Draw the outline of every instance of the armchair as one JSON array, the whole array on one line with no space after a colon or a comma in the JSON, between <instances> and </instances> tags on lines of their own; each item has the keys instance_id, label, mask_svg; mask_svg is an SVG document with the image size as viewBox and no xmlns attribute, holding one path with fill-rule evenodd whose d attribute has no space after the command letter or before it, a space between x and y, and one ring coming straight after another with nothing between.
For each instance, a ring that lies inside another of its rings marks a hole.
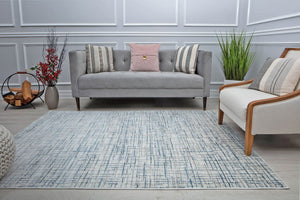
<instances>
[{"instance_id":1,"label":"armchair","mask_svg":"<svg viewBox=\"0 0 300 200\"><path fill-rule=\"evenodd\" d=\"M229 84L221 86L219 92L220 96L219 105L219 114L218 123L220 126L223 122L224 113L236 123L240 127L245 131L245 153L247 156L251 155L254 137L257 134L293 134L300 133L300 79L295 91L285 95L278 96L252 89L248 89L249 85L252 83L253 79L251 80L245 81L238 83ZM286 48L281 55L280 58L295 57L300 57L300 48Z\"/></svg>"}]
</instances>

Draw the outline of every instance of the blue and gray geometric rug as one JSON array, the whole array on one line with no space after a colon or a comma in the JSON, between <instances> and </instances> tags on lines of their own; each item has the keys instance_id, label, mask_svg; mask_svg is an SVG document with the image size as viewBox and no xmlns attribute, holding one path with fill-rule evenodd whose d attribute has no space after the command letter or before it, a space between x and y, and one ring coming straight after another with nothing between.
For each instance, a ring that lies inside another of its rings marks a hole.
<instances>
[{"instance_id":1,"label":"blue and gray geometric rug","mask_svg":"<svg viewBox=\"0 0 300 200\"><path fill-rule=\"evenodd\" d=\"M217 126L217 115L215 111L184 110L170 111L76 111L51 111L34 122L19 133L15 138L17 149L16 160L8 174L0 180L0 188L37 188L104 189L284 189L288 187L274 172L259 155L254 152L252 156L244 156L244 150L243 139L226 125Z\"/></svg>"}]
</instances>

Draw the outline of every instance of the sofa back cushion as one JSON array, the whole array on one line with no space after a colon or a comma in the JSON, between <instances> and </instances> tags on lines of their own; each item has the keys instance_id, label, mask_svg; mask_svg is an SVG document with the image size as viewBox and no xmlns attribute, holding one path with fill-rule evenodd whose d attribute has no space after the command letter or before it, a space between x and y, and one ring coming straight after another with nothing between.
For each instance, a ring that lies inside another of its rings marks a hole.
<instances>
[{"instance_id":1,"label":"sofa back cushion","mask_svg":"<svg viewBox=\"0 0 300 200\"><path fill-rule=\"evenodd\" d=\"M261 91L269 93L280 96L287 94L294 91L297 86L300 76L300 59L288 58L278 58L274 60L268 59L259 73L257 77L258 81L253 81L259 83L256 85L252 84L248 87L251 89L257 89Z\"/></svg>"},{"instance_id":2,"label":"sofa back cushion","mask_svg":"<svg viewBox=\"0 0 300 200\"><path fill-rule=\"evenodd\" d=\"M175 71L180 72L188 73L191 74L195 74L197 64L198 56L198 52L199 44L195 44L193 45L183 46L178 48L176 58Z\"/></svg>"},{"instance_id":3,"label":"sofa back cushion","mask_svg":"<svg viewBox=\"0 0 300 200\"><path fill-rule=\"evenodd\" d=\"M159 72L159 52L160 44L138 44L130 43L129 45L131 49L131 62L130 71L148 71Z\"/></svg>"},{"instance_id":4,"label":"sofa back cushion","mask_svg":"<svg viewBox=\"0 0 300 200\"><path fill-rule=\"evenodd\" d=\"M100 46L96 46L88 44L87 44L85 48L86 48L86 57L87 69L87 73L93 73L106 72L110 72L114 71L113 56L113 51L112 47Z\"/></svg>"},{"instance_id":5,"label":"sofa back cushion","mask_svg":"<svg viewBox=\"0 0 300 200\"><path fill-rule=\"evenodd\" d=\"M131 52L128 50L114 50L113 54L114 60L114 70L117 71L129 71L130 67L131 59ZM175 67L175 64L176 50L162 50L160 51L159 52L159 65L160 71L171 72L173 72Z\"/></svg>"}]
</instances>

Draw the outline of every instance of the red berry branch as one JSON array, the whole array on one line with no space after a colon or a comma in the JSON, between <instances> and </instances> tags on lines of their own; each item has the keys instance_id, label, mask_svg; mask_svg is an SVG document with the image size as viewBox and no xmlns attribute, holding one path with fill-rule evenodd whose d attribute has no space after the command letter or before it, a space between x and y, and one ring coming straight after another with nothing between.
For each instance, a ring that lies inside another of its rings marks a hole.
<instances>
[{"instance_id":1,"label":"red berry branch","mask_svg":"<svg viewBox=\"0 0 300 200\"><path fill-rule=\"evenodd\" d=\"M62 51L61 52L59 57L58 58L57 51L57 41L58 39L55 34L55 31L52 29L48 36L48 42L47 47L49 48L43 50L46 55L44 58L44 62L41 62L37 65L31 68L31 70L35 70L37 78L45 85L52 86L56 85L58 78L58 77L62 70L61 68L65 53L66 49L67 40L67 36L65 39Z\"/></svg>"}]
</instances>

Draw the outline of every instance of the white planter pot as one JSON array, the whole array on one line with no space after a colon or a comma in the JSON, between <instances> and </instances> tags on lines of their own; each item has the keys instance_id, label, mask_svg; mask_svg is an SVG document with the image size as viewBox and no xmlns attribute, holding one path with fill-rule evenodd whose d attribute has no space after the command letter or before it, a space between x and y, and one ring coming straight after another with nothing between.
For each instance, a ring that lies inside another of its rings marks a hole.
<instances>
[{"instance_id":1,"label":"white planter pot","mask_svg":"<svg viewBox=\"0 0 300 200\"><path fill-rule=\"evenodd\" d=\"M238 83L243 81L237 80L229 80L225 79L224 81L224 85L225 84Z\"/></svg>"}]
</instances>

